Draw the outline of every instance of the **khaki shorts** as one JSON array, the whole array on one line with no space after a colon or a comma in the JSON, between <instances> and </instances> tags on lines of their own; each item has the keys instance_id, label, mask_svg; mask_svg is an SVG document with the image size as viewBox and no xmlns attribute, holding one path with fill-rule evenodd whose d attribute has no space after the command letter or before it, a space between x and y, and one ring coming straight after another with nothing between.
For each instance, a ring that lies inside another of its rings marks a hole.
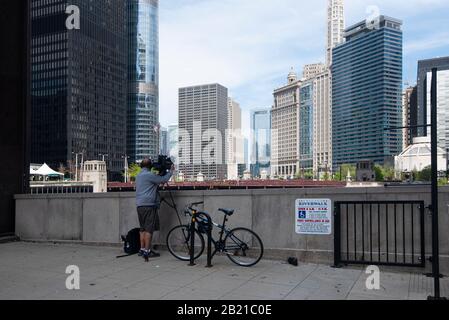
<instances>
[{"instance_id":1,"label":"khaki shorts","mask_svg":"<svg viewBox=\"0 0 449 320\"><path fill-rule=\"evenodd\" d=\"M138 207L137 209L141 232L147 232L152 234L153 233L160 230L160 224L159 220L158 209L154 207Z\"/></svg>"}]
</instances>

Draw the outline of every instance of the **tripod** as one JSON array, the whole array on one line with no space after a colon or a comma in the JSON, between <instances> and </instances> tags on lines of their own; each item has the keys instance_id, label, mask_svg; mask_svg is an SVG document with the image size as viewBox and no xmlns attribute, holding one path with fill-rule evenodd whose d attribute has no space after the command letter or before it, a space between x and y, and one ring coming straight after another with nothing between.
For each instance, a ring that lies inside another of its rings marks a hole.
<instances>
[{"instance_id":1,"label":"tripod","mask_svg":"<svg viewBox=\"0 0 449 320\"><path fill-rule=\"evenodd\" d=\"M165 203L171 208L175 211L176 214L180 224L181 225L183 224L181 219L177 205L175 201L171 190L168 185L168 183L166 183L161 186L163 186L165 185L169 194L169 200L168 200L160 195L160 190L158 187L158 195L160 199L160 203Z\"/></svg>"}]
</instances>

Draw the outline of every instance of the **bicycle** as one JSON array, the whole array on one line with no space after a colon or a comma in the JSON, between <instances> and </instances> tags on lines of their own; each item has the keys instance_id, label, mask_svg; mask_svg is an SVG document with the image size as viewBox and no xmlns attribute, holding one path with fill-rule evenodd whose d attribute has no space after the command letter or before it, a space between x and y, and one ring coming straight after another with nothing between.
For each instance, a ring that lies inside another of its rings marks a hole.
<instances>
[{"instance_id":1,"label":"bicycle","mask_svg":"<svg viewBox=\"0 0 449 320\"><path fill-rule=\"evenodd\" d=\"M212 221L212 225L219 229L219 239L215 240L212 236L211 240L214 246L214 250L212 253L212 257L219 253L223 253L234 263L240 266L247 267L253 266L261 260L263 255L263 244L259 236L253 231L247 228L239 227L231 230L225 227L230 216L234 215L234 210L224 209L219 209L224 215L223 224L221 225ZM182 261L190 261L190 225L181 225L175 227L169 231L166 241L169 252L176 258ZM197 259L203 254L205 246L205 242L203 234L207 233L209 226L203 212L200 211L195 208L205 202L197 202L188 205L183 213L192 217L195 215L197 221L195 229L195 237L194 258Z\"/></svg>"}]
</instances>

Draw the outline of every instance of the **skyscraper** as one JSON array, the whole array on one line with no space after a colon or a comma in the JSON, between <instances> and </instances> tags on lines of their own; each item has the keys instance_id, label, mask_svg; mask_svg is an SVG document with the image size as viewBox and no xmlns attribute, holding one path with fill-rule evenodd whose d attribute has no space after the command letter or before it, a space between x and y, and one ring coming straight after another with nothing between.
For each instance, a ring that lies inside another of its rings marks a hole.
<instances>
[{"instance_id":1,"label":"skyscraper","mask_svg":"<svg viewBox=\"0 0 449 320\"><path fill-rule=\"evenodd\" d=\"M299 172L299 121L300 89L302 81L297 79L297 75L292 69L287 78L288 84L274 91L274 104L272 110L272 143L271 172L272 176L276 176L289 177L293 176Z\"/></svg>"},{"instance_id":2,"label":"skyscraper","mask_svg":"<svg viewBox=\"0 0 449 320\"><path fill-rule=\"evenodd\" d=\"M241 111L240 105L232 98L228 98L228 121L226 141L227 169L227 179L234 180L238 178L238 165L243 163L243 151L243 139L241 129L242 126L241 121L242 116Z\"/></svg>"},{"instance_id":3,"label":"skyscraper","mask_svg":"<svg viewBox=\"0 0 449 320\"><path fill-rule=\"evenodd\" d=\"M31 52L32 56L32 124L31 163L46 163L57 168L61 164L70 166L77 154L83 153L85 159L98 159L99 154L108 154L107 161L108 170L113 172L120 179L123 166L122 156L126 153L126 6L124 1L46 0L48 1L32 0L31 4L32 30ZM69 4L80 8L80 29L67 30L66 21L68 16L65 12Z\"/></svg>"},{"instance_id":4,"label":"skyscraper","mask_svg":"<svg viewBox=\"0 0 449 320\"><path fill-rule=\"evenodd\" d=\"M179 89L179 169L184 175L186 179L194 180L200 172L206 177L204 178L211 180L215 179L224 180L227 173L226 158L226 137L225 135L228 123L228 89L219 84L205 84L207 85L192 86Z\"/></svg>"},{"instance_id":5,"label":"skyscraper","mask_svg":"<svg viewBox=\"0 0 449 320\"><path fill-rule=\"evenodd\" d=\"M167 128L161 127L160 132L160 136L159 141L160 143L159 154L164 155L169 155L168 140L168 132Z\"/></svg>"},{"instance_id":6,"label":"skyscraper","mask_svg":"<svg viewBox=\"0 0 449 320\"><path fill-rule=\"evenodd\" d=\"M172 159L173 162L177 164L178 158L178 138L179 140L178 133L178 126L177 124L173 124L168 126L168 149L169 155Z\"/></svg>"},{"instance_id":7,"label":"skyscraper","mask_svg":"<svg viewBox=\"0 0 449 320\"><path fill-rule=\"evenodd\" d=\"M432 68L437 68L437 94L438 92L437 109L438 122L437 124L438 146L444 150L449 151L449 57L431 59L418 61L418 125L430 124L431 122L430 118L431 96L430 92L431 88L432 72ZM424 128L419 128L418 133L419 136L430 135L430 127L428 127L426 131Z\"/></svg>"},{"instance_id":8,"label":"skyscraper","mask_svg":"<svg viewBox=\"0 0 449 320\"><path fill-rule=\"evenodd\" d=\"M327 42L326 65L331 67L332 63L332 52L334 47L339 44L343 42L344 32L345 27L344 8L344 0L328 0L327 31Z\"/></svg>"},{"instance_id":9,"label":"skyscraper","mask_svg":"<svg viewBox=\"0 0 449 320\"><path fill-rule=\"evenodd\" d=\"M255 109L251 111L251 157L250 164L251 175L254 177L260 177L262 169L263 170L267 171L267 175L271 173L270 163L271 153L271 108L263 108L259 109Z\"/></svg>"},{"instance_id":10,"label":"skyscraper","mask_svg":"<svg viewBox=\"0 0 449 320\"><path fill-rule=\"evenodd\" d=\"M313 161L314 129L314 89L314 80L307 80L302 83L300 90L299 124L299 166L301 175L303 175L307 172L313 172Z\"/></svg>"},{"instance_id":11,"label":"skyscraper","mask_svg":"<svg viewBox=\"0 0 449 320\"><path fill-rule=\"evenodd\" d=\"M127 152L132 162L137 162L147 157L155 158L158 154L159 150L159 134L157 130L159 119L159 67L158 0L127 0L128 6L128 93Z\"/></svg>"},{"instance_id":12,"label":"skyscraper","mask_svg":"<svg viewBox=\"0 0 449 320\"><path fill-rule=\"evenodd\" d=\"M315 76L313 80L313 104L314 102L313 111L313 162L313 171L315 176L321 179L323 175L330 172L332 167L332 127L331 80L330 71L327 67L325 71Z\"/></svg>"},{"instance_id":13,"label":"skyscraper","mask_svg":"<svg viewBox=\"0 0 449 320\"><path fill-rule=\"evenodd\" d=\"M345 36L346 42L333 49L332 78L332 96L333 162L334 170L344 163L355 163L361 160L371 160L382 165L401 152L402 146L402 132L398 130L385 130L387 127L402 127L402 21L384 16L379 16L379 26L366 25L366 20L356 24L346 30Z\"/></svg>"},{"instance_id":14,"label":"skyscraper","mask_svg":"<svg viewBox=\"0 0 449 320\"><path fill-rule=\"evenodd\" d=\"M417 118L418 114L417 105L418 100L417 99L417 86L413 86L408 88L404 90L403 95L403 127L410 127L403 129L403 150L413 143L413 138L417 136Z\"/></svg>"}]
</instances>

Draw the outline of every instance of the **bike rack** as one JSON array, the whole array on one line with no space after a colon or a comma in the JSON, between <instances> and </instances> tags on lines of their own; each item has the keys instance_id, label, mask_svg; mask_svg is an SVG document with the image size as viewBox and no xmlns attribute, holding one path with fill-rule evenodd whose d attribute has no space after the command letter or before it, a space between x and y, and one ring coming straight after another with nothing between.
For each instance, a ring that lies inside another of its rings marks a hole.
<instances>
[{"instance_id":1,"label":"bike rack","mask_svg":"<svg viewBox=\"0 0 449 320\"><path fill-rule=\"evenodd\" d=\"M197 212L195 209L192 213L192 217L190 225L190 229L189 232L191 237L190 240L190 261L189 266L194 266L195 264L194 260L195 260L194 248L195 240L195 224L198 223L197 215L200 214L205 216L207 220L207 224L208 226L206 236L207 234L207 263L206 267L209 268L213 266L212 263L212 230L213 226L212 221L210 215L204 212Z\"/></svg>"}]
</instances>

